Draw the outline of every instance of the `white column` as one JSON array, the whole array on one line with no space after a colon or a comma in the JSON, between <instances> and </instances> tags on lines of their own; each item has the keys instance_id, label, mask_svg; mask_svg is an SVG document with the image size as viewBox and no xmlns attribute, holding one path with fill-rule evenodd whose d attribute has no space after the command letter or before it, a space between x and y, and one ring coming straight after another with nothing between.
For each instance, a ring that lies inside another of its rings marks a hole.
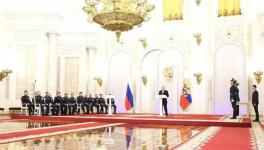
<instances>
[{"instance_id":1,"label":"white column","mask_svg":"<svg viewBox=\"0 0 264 150\"><path fill-rule=\"evenodd\" d=\"M48 91L53 95L55 95L57 88L57 57L58 41L57 37L58 39L59 34L55 32L49 32L47 33L48 43L48 62L47 79L47 91Z\"/></svg>"}]
</instances>

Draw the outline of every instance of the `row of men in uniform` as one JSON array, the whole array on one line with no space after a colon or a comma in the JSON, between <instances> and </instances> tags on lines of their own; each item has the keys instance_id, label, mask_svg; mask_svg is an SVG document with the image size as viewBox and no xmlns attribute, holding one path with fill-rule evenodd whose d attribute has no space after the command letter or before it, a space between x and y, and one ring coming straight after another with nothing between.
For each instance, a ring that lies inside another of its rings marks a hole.
<instances>
[{"instance_id":1,"label":"row of men in uniform","mask_svg":"<svg viewBox=\"0 0 264 150\"><path fill-rule=\"evenodd\" d=\"M106 103L105 99L104 99L102 94L99 94L99 98L97 93L94 98L93 96L92 98L92 94L86 95L84 97L82 92L79 92L79 96L75 99L73 92L69 98L67 93L65 93L63 98L61 95L61 92L57 92L56 97L53 99L50 93L46 91L46 95L42 98L40 91L36 92L34 97L33 97L31 102L29 95L28 97L28 91L24 91L24 96L21 97L22 106L27 107L28 107L29 115L33 115L36 107L40 107L41 113L41 115L59 115L59 112L61 112L61 115L70 115L78 113L79 114L81 110L80 111L81 108L84 114L95 113L100 114L105 114L108 112L108 108L110 100L108 98ZM115 100L111 98L111 107L113 108L114 112L115 113L116 113L116 109ZM78 105L80 109L76 110ZM94 107L95 109L96 107L96 113L95 111Z\"/></svg>"}]
</instances>

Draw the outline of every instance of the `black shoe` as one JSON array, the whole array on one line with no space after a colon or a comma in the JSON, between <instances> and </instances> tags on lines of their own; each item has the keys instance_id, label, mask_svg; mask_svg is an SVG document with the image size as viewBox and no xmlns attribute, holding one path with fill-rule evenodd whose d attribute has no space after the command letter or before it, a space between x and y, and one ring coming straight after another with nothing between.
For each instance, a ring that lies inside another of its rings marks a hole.
<instances>
[{"instance_id":1,"label":"black shoe","mask_svg":"<svg viewBox=\"0 0 264 150\"><path fill-rule=\"evenodd\" d=\"M259 122L259 120L255 120L257 119L253 120L253 122Z\"/></svg>"},{"instance_id":2,"label":"black shoe","mask_svg":"<svg viewBox=\"0 0 264 150\"><path fill-rule=\"evenodd\" d=\"M231 117L233 118L229 118L232 119L236 119L236 117Z\"/></svg>"}]
</instances>

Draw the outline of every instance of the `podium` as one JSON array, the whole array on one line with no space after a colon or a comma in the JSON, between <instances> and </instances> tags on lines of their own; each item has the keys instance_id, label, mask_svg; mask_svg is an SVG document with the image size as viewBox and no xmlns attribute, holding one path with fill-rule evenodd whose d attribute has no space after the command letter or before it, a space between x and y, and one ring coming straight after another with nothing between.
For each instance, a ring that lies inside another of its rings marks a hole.
<instances>
[{"instance_id":1,"label":"podium","mask_svg":"<svg viewBox=\"0 0 264 150\"><path fill-rule=\"evenodd\" d=\"M112 115L112 104L111 99L114 99L116 97L113 95L105 95L106 102L108 98L109 99L108 110L108 115Z\"/></svg>"},{"instance_id":2,"label":"podium","mask_svg":"<svg viewBox=\"0 0 264 150\"><path fill-rule=\"evenodd\" d=\"M159 116L163 116L162 105L162 99L167 98L167 96L165 95L156 95L156 99L158 99L160 104L160 111Z\"/></svg>"}]
</instances>

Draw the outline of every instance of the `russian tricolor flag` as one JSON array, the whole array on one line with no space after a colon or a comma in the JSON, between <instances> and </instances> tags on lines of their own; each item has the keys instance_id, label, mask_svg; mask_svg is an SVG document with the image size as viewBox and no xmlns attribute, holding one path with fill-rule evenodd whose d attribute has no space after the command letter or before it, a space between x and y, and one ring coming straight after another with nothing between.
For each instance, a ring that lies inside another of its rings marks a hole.
<instances>
[{"instance_id":1,"label":"russian tricolor flag","mask_svg":"<svg viewBox=\"0 0 264 150\"><path fill-rule=\"evenodd\" d=\"M184 94L186 95L182 95L180 101L180 105L183 110L184 110L192 103L192 99L191 94Z\"/></svg>"},{"instance_id":2,"label":"russian tricolor flag","mask_svg":"<svg viewBox=\"0 0 264 150\"><path fill-rule=\"evenodd\" d=\"M126 110L127 110L131 109L134 105L133 101L133 97L129 84L127 86L127 90L126 94L125 103Z\"/></svg>"}]
</instances>

